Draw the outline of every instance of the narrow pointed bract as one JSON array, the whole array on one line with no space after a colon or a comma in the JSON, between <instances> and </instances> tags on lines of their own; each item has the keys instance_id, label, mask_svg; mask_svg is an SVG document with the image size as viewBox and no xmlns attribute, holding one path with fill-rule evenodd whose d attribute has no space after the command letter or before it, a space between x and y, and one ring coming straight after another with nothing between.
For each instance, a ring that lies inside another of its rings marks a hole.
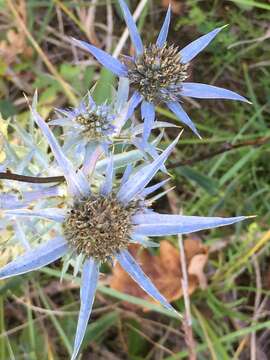
<instances>
[{"instance_id":1,"label":"narrow pointed bract","mask_svg":"<svg viewBox=\"0 0 270 360\"><path fill-rule=\"evenodd\" d=\"M112 156L109 160L109 162L106 171L105 179L103 184L102 184L100 193L104 196L105 196L109 195L112 191L113 183L114 170Z\"/></svg>"},{"instance_id":2,"label":"narrow pointed bract","mask_svg":"<svg viewBox=\"0 0 270 360\"><path fill-rule=\"evenodd\" d=\"M23 255L19 257L15 260L0 269L0 279L4 279L9 277L27 273L31 271L36 270L49 264L55 261L61 257L67 252L68 248L68 244L63 237L58 237L51 240L44 244L40 245L33 249L28 251Z\"/></svg>"},{"instance_id":3,"label":"narrow pointed bract","mask_svg":"<svg viewBox=\"0 0 270 360\"><path fill-rule=\"evenodd\" d=\"M120 7L121 7L124 18L130 33L130 36L131 38L136 51L137 55L139 55L143 53L143 44L140 36L135 23L130 12L128 7L126 4L125 0L119 0Z\"/></svg>"},{"instance_id":4,"label":"narrow pointed bract","mask_svg":"<svg viewBox=\"0 0 270 360\"><path fill-rule=\"evenodd\" d=\"M170 179L165 179L167 180L164 180L152 186L145 188L141 193L141 194L143 197L147 197L149 195L153 192L154 192L167 183Z\"/></svg>"},{"instance_id":5,"label":"narrow pointed bract","mask_svg":"<svg viewBox=\"0 0 270 360\"><path fill-rule=\"evenodd\" d=\"M180 315L168 302L165 298L157 289L149 278L145 274L135 260L127 250L125 250L116 255L118 261L121 266L133 279L143 290L155 300L160 303L166 308L177 313L180 318Z\"/></svg>"},{"instance_id":6,"label":"narrow pointed bract","mask_svg":"<svg viewBox=\"0 0 270 360\"><path fill-rule=\"evenodd\" d=\"M5 214L10 216L31 217L35 217L50 220L57 222L62 223L65 217L65 211L61 209L57 208L48 208L46 209L33 210L27 209L17 209L7 210L6 209Z\"/></svg>"},{"instance_id":7,"label":"narrow pointed bract","mask_svg":"<svg viewBox=\"0 0 270 360\"><path fill-rule=\"evenodd\" d=\"M181 60L184 64L189 62L203 50L217 35L225 26L223 26L215 29L208 33L200 37L192 42L186 46L180 51L181 59Z\"/></svg>"},{"instance_id":8,"label":"narrow pointed bract","mask_svg":"<svg viewBox=\"0 0 270 360\"><path fill-rule=\"evenodd\" d=\"M165 45L167 38L170 24L171 16L171 4L169 4L165 18L164 22L161 29L157 39L156 44L159 48L161 48Z\"/></svg>"},{"instance_id":9,"label":"narrow pointed bract","mask_svg":"<svg viewBox=\"0 0 270 360\"><path fill-rule=\"evenodd\" d=\"M38 190L24 192L23 191L22 196L25 201L33 201L46 197L55 197L60 195L60 188L57 186L50 186L50 187Z\"/></svg>"},{"instance_id":10,"label":"narrow pointed bract","mask_svg":"<svg viewBox=\"0 0 270 360\"><path fill-rule=\"evenodd\" d=\"M137 234L147 236L160 236L167 235L186 234L203 230L208 229L229 225L242 221L246 218L242 216L230 218L208 217L189 216L175 215L169 215L154 213L150 214L142 214L134 215L133 218L134 224L138 224L134 228L134 232Z\"/></svg>"},{"instance_id":11,"label":"narrow pointed bract","mask_svg":"<svg viewBox=\"0 0 270 360\"><path fill-rule=\"evenodd\" d=\"M126 119L129 119L131 117L135 110L137 106L141 103L143 98L141 94L138 92L134 92L134 93L131 98L129 102L129 106L128 111L126 117Z\"/></svg>"},{"instance_id":12,"label":"narrow pointed bract","mask_svg":"<svg viewBox=\"0 0 270 360\"><path fill-rule=\"evenodd\" d=\"M68 160L54 136L49 127L33 107L32 111L33 117L37 124L39 126L47 140L53 152L58 164L61 168L66 179L70 187L71 192L75 195L84 196L88 194L90 190L88 182L84 175L79 171L76 173L70 161Z\"/></svg>"},{"instance_id":13,"label":"narrow pointed bract","mask_svg":"<svg viewBox=\"0 0 270 360\"><path fill-rule=\"evenodd\" d=\"M154 124L155 118L155 110L154 105L148 102L144 101L142 103L141 110L142 118L144 122L143 137L143 142L146 144L149 137Z\"/></svg>"},{"instance_id":14,"label":"narrow pointed bract","mask_svg":"<svg viewBox=\"0 0 270 360\"><path fill-rule=\"evenodd\" d=\"M178 141L179 137L177 137L172 144L169 145L165 151L149 165L145 166L141 169L131 178L124 184L121 187L117 195L118 198L121 202L126 203L130 201L134 197L147 185L156 173L161 167L164 163Z\"/></svg>"},{"instance_id":15,"label":"narrow pointed bract","mask_svg":"<svg viewBox=\"0 0 270 360\"><path fill-rule=\"evenodd\" d=\"M74 43L74 44L87 51L91 53L100 63L111 71L115 74L119 76L127 76L127 70L125 66L120 62L104 51L98 48L83 41L74 38L72 39Z\"/></svg>"},{"instance_id":16,"label":"narrow pointed bract","mask_svg":"<svg viewBox=\"0 0 270 360\"><path fill-rule=\"evenodd\" d=\"M76 333L74 342L74 346L72 355L71 360L75 360L79 352L80 347L83 340L92 309L94 301L97 285L99 273L99 265L95 261L91 259L87 259L83 265L81 285L80 295L81 303Z\"/></svg>"},{"instance_id":17,"label":"narrow pointed bract","mask_svg":"<svg viewBox=\"0 0 270 360\"><path fill-rule=\"evenodd\" d=\"M250 103L247 99L240 95L230 90L210 85L198 83L190 83L186 82L182 84L181 94L184 96L203 99L223 99L236 100Z\"/></svg>"},{"instance_id":18,"label":"narrow pointed bract","mask_svg":"<svg viewBox=\"0 0 270 360\"><path fill-rule=\"evenodd\" d=\"M104 152L104 151L101 145L97 145L94 151L93 150L89 143L86 147L86 151L84 160L82 166L82 171L85 176L91 176L95 169L97 162L99 158Z\"/></svg>"},{"instance_id":19,"label":"narrow pointed bract","mask_svg":"<svg viewBox=\"0 0 270 360\"><path fill-rule=\"evenodd\" d=\"M133 170L133 166L132 164L128 164L123 174L121 181L121 185L124 185L128 180Z\"/></svg>"},{"instance_id":20,"label":"narrow pointed bract","mask_svg":"<svg viewBox=\"0 0 270 360\"><path fill-rule=\"evenodd\" d=\"M179 120L185 124L200 138L202 138L201 137L195 126L193 122L188 115L184 110L180 104L176 102L167 102L166 104L170 110L174 113Z\"/></svg>"}]
</instances>

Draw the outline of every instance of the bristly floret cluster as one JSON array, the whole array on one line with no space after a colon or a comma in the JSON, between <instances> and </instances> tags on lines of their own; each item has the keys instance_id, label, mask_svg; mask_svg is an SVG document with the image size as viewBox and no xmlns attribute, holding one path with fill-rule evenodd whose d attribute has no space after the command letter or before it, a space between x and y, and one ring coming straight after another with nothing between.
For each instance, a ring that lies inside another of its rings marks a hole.
<instances>
[{"instance_id":1,"label":"bristly floret cluster","mask_svg":"<svg viewBox=\"0 0 270 360\"><path fill-rule=\"evenodd\" d=\"M66 180L63 186L23 186L13 193L10 184L6 184L7 191L0 195L0 205L1 213L0 230L12 225L16 236L22 239L26 252L0 269L0 280L41 268L63 257L73 260L81 272L80 310L71 359L75 360L79 353L93 305L101 264L107 260L111 263L118 261L122 268L156 301L171 311L177 312L158 290L129 252L129 243L136 243L146 246L158 246L151 238L185 234L232 224L245 220L243 216L225 218L176 215L159 213L150 207L160 195L152 195L168 181L168 179L149 185L157 172L166 173L165 163L179 140L179 135L162 153L157 147L162 136L149 141L152 128L169 126L164 122L155 122L155 106L160 102L165 103L172 112L199 136L195 126L180 104L182 97L218 98L248 101L232 91L210 85L187 82L189 62L212 41L222 28L215 29L180 50L177 45L168 45L166 41L170 22L170 6L167 12L164 23L155 44L144 46L125 1L119 1L135 50L135 57L121 56L121 62L101 50L85 42L76 40L76 44L88 51L104 65L121 78L113 103L96 104L89 93L74 109L57 109L58 118L50 121L49 126L63 126L64 143L62 147L48 125L37 111L37 95L35 95L31 109L32 120L38 125L51 150L37 147L40 139L30 134L16 125L15 129L26 144L26 158L18 159L10 144L6 143L6 153L11 157L0 168L5 170L9 164L18 172L41 176L49 176L56 171ZM141 107L142 126L128 121L139 103ZM32 246L27 239L33 228L40 233L41 243L37 246ZM134 91L129 99L129 86ZM22 219L23 224L18 223L18 219ZM34 168L38 173L31 173Z\"/></svg>"},{"instance_id":2,"label":"bristly floret cluster","mask_svg":"<svg viewBox=\"0 0 270 360\"><path fill-rule=\"evenodd\" d=\"M131 86L142 95L145 100L151 103L158 104L159 102L174 101L179 100L180 96L181 84L188 76L187 72L188 64L182 64L180 60L181 55L180 55L178 47L173 45L169 46L165 43L161 48L154 44L145 47L143 53L134 58L122 57L123 63L127 66L128 72L128 76Z\"/></svg>"},{"instance_id":3,"label":"bristly floret cluster","mask_svg":"<svg viewBox=\"0 0 270 360\"><path fill-rule=\"evenodd\" d=\"M79 152L82 152L82 148L86 149L93 144L97 145L98 144L106 151L108 146L111 142L111 138L117 130L117 126L114 122L119 114L119 109L117 112L112 103L110 104L105 103L100 105L95 103L90 93L88 93L86 97L80 102L79 106L69 109L56 109L57 118L50 121L50 125L54 125L63 126L64 130L64 136L65 142L64 147L66 151L75 149L79 146Z\"/></svg>"},{"instance_id":4,"label":"bristly floret cluster","mask_svg":"<svg viewBox=\"0 0 270 360\"><path fill-rule=\"evenodd\" d=\"M76 249L77 254L82 254L87 257L91 257L98 261L103 262L111 260L115 254L119 254L122 250L127 249L129 244L132 231L132 216L140 210L139 201L133 201L126 205L121 204L114 193L106 197L101 195L97 196L91 196L84 200L77 201L68 213L63 225L63 233L71 248Z\"/></svg>"},{"instance_id":5,"label":"bristly floret cluster","mask_svg":"<svg viewBox=\"0 0 270 360\"><path fill-rule=\"evenodd\" d=\"M81 125L82 125L82 134L86 136L90 140L97 140L102 138L107 135L112 133L114 128L111 124L109 119L109 115L107 107L103 107L97 112L92 112L89 108L85 112L76 116L74 121Z\"/></svg>"}]
</instances>

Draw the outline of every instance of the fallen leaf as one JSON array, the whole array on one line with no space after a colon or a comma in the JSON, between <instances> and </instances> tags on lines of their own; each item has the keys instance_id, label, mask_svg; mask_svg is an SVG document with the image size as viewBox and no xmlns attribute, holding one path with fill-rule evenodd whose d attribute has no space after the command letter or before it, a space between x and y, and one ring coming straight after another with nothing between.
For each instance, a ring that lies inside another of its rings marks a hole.
<instances>
[{"instance_id":1,"label":"fallen leaf","mask_svg":"<svg viewBox=\"0 0 270 360\"><path fill-rule=\"evenodd\" d=\"M171 4L172 12L178 15L181 15L183 11L183 1L179 0L162 0L161 3L162 6L166 8Z\"/></svg>"},{"instance_id":2,"label":"fallen leaf","mask_svg":"<svg viewBox=\"0 0 270 360\"><path fill-rule=\"evenodd\" d=\"M200 254L196 255L192 258L188 267L188 274L190 275L194 275L197 277L200 288L205 289L207 286L207 280L205 275L203 271L205 266L207 262L208 256L207 254Z\"/></svg>"},{"instance_id":3,"label":"fallen leaf","mask_svg":"<svg viewBox=\"0 0 270 360\"><path fill-rule=\"evenodd\" d=\"M97 47L101 47L101 44L97 36L97 34L95 28L96 22L98 18L98 16L96 16L96 10L98 1L96 0L92 0L92 2L88 9L83 7L77 9L77 11L80 22L82 25L91 44L95 45Z\"/></svg>"},{"instance_id":4,"label":"fallen leaf","mask_svg":"<svg viewBox=\"0 0 270 360\"><path fill-rule=\"evenodd\" d=\"M33 55L33 51L31 47L27 43L26 37L24 32L19 29L12 28L7 31L5 40L0 41L0 57L4 60L5 64L10 65L15 62L17 56L22 55L29 59ZM16 5L18 11L22 20L26 24L27 22L27 17L26 4L24 0L19 0Z\"/></svg>"},{"instance_id":5,"label":"fallen leaf","mask_svg":"<svg viewBox=\"0 0 270 360\"><path fill-rule=\"evenodd\" d=\"M179 250L173 246L171 242L167 241L161 241L159 254L153 256L148 249L144 249L137 245L130 245L129 250L132 255L140 265L145 273L152 281L161 293L166 297L169 302L175 301L183 296L183 291L181 285L182 275ZM200 239L188 238L184 242L185 253L188 271L189 294L192 294L198 287L205 288L207 284L206 276L203 271L208 259L208 247L202 244ZM151 302L155 303L155 301L137 285L121 267L119 264L116 264L110 277L109 282L111 288L136 297L142 298ZM124 306L129 309L136 309L136 306L129 303L124 303Z\"/></svg>"}]
</instances>

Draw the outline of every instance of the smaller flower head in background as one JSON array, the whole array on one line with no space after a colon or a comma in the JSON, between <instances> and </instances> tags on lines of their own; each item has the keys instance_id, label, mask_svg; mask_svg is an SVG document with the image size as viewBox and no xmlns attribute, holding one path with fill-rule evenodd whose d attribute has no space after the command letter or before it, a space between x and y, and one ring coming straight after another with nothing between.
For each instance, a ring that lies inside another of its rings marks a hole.
<instances>
[{"instance_id":1,"label":"smaller flower head in background","mask_svg":"<svg viewBox=\"0 0 270 360\"><path fill-rule=\"evenodd\" d=\"M63 127L63 133L64 141L63 150L77 167L82 166L82 170L84 174L89 175L93 162L103 155L108 153L109 148L111 144L128 145L132 144L137 147L144 156L147 154L152 158L159 156L154 144L143 144L140 140L140 136L143 131L143 127L134 123L130 123L123 128L128 119L127 114L129 106L128 98L129 88L129 81L125 78L121 78L117 90L113 92L113 98L110 103L96 104L89 92L77 107L69 109L55 109L59 117L50 121L49 125L54 125ZM176 127L171 123L156 121L155 126L159 128L170 127Z\"/></svg>"},{"instance_id":2,"label":"smaller flower head in background","mask_svg":"<svg viewBox=\"0 0 270 360\"><path fill-rule=\"evenodd\" d=\"M78 139L81 145L82 141L86 143L91 142L106 142L109 140L109 136L113 134L115 130L113 123L116 117L111 106L106 104L97 105L89 93L81 102L78 107L71 109L57 109L56 111L60 116L60 117L49 122L50 125L59 125L67 128L67 130L64 134L67 139L69 147L78 144Z\"/></svg>"},{"instance_id":3,"label":"smaller flower head in background","mask_svg":"<svg viewBox=\"0 0 270 360\"><path fill-rule=\"evenodd\" d=\"M89 99L88 104L81 103L79 109L77 109L73 112L71 111L67 116L72 118L77 124L81 126L81 134L90 140L99 140L108 136L112 134L114 130L114 126L112 125L112 121L115 117L110 113L110 107L105 104L98 106L91 102L90 94L88 96Z\"/></svg>"},{"instance_id":4,"label":"smaller flower head in background","mask_svg":"<svg viewBox=\"0 0 270 360\"><path fill-rule=\"evenodd\" d=\"M181 105L182 97L189 97L207 99L229 99L249 102L244 97L232 91L206 84L187 82L189 62L195 58L215 37L225 26L217 28L195 40L181 50L176 45L168 45L166 41L170 24L171 12L171 7L169 6L164 22L157 39L156 43L144 46L132 16L124 0L119 0L123 15L126 22L135 51L135 57L125 56L121 56L120 61L114 58L105 52L85 42L74 39L75 44L89 52L104 66L120 77L127 77L135 90L132 96L128 116L132 114L135 108L141 103L141 107L142 117L144 121L144 141L149 137L155 118L155 106L161 102L166 103L167 107L175 114L177 118L190 128L197 136L200 136L194 124Z\"/></svg>"},{"instance_id":5,"label":"smaller flower head in background","mask_svg":"<svg viewBox=\"0 0 270 360\"><path fill-rule=\"evenodd\" d=\"M113 138L118 136L127 119L126 115L128 108L128 101L129 84L127 79L120 79L117 91L113 90L113 99L111 103L96 104L90 93L87 94L77 107L69 109L55 109L58 117L49 122L50 125L57 125L63 127L64 145L63 149L67 155L75 161L76 165L81 165L80 162L82 163L85 174L91 162L91 158L97 154L107 153L109 145L112 144Z\"/></svg>"},{"instance_id":6,"label":"smaller flower head in background","mask_svg":"<svg viewBox=\"0 0 270 360\"><path fill-rule=\"evenodd\" d=\"M143 131L143 127L139 124L131 123L123 128L128 119L127 114L129 106L128 98L129 88L129 81L125 78L121 78L116 92L113 88L113 98L110 103L96 104L89 92L78 106L70 109L55 109L59 117L50 121L49 125L63 127L63 133L64 141L63 150L76 167L82 166L82 170L85 175L91 175L90 169L95 161L103 155L108 153L110 145L114 144L125 145L133 145L138 148L144 158L147 153L152 158L158 157L158 153L154 144L159 141L158 139L152 144L143 144L140 140L140 136ZM176 127L171 123L157 121L154 126L160 128L171 127Z\"/></svg>"}]
</instances>

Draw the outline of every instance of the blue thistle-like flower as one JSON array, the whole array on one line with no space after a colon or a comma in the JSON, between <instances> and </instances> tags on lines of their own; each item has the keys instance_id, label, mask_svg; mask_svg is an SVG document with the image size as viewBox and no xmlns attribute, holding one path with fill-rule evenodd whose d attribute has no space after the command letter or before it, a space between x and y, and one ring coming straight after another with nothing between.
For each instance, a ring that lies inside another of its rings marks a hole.
<instances>
[{"instance_id":1,"label":"blue thistle-like flower","mask_svg":"<svg viewBox=\"0 0 270 360\"><path fill-rule=\"evenodd\" d=\"M94 100L89 92L76 108L68 109L55 109L59 117L49 122L50 125L58 125L63 127L64 145L63 149L77 166L82 165L83 172L89 174L89 169L94 159L96 159L104 153L107 153L109 146L119 134L127 119L126 116L128 108L128 101L129 84L127 79L120 79L117 91L113 90L113 99L110 103L96 104Z\"/></svg>"},{"instance_id":2,"label":"blue thistle-like flower","mask_svg":"<svg viewBox=\"0 0 270 360\"><path fill-rule=\"evenodd\" d=\"M116 130L116 126L113 125L113 121L115 120L117 115L112 105L105 103L98 106L95 102L89 92L88 94L80 103L77 107L70 109L56 109L56 113L60 116L59 117L49 122L50 125L58 125L63 127L67 130L63 133L66 141L65 148L69 149L80 144L80 151L82 146L86 146L91 142L96 144L99 143L107 150L107 145L110 141L110 137Z\"/></svg>"},{"instance_id":3,"label":"blue thistle-like flower","mask_svg":"<svg viewBox=\"0 0 270 360\"><path fill-rule=\"evenodd\" d=\"M113 123L116 118L113 107L110 105L105 104L97 105L94 101L89 93L86 98L81 101L78 107L71 109L57 109L56 111L60 117L49 122L50 125L55 125L62 126L64 130L63 133L65 142L63 149L68 156L73 159L78 166L82 162L82 170L85 174L89 174L89 167L91 167L92 161L108 151L108 146L112 143L111 139L113 135L117 130Z\"/></svg>"},{"instance_id":4,"label":"blue thistle-like flower","mask_svg":"<svg viewBox=\"0 0 270 360\"><path fill-rule=\"evenodd\" d=\"M189 77L187 71L189 66L189 62L195 58L216 36L225 26L217 28L195 40L181 50L175 45L168 46L166 42L170 23L171 13L171 7L169 6L164 22L157 39L156 43L148 46L144 46L132 16L124 0L119 1L125 21L129 30L131 39L135 49L135 57L121 56L121 62L105 52L86 42L73 39L75 44L89 52L103 65L119 77L127 77L135 91L132 96L128 116L132 114L136 107L141 103L141 112L144 123L144 133L143 137L145 142L149 136L155 120L155 105L163 101L167 106L176 116L181 121L186 125L198 136L200 136L194 124L180 103L183 97L188 97L204 99L228 99L249 102L246 98L232 91L211 85L189 82L184 81Z\"/></svg>"},{"instance_id":5,"label":"blue thistle-like flower","mask_svg":"<svg viewBox=\"0 0 270 360\"><path fill-rule=\"evenodd\" d=\"M82 171L88 175L91 173L90 169L95 161L104 154L108 153L109 146L112 144L127 145L131 144L135 146L141 151L143 155L148 154L152 159L159 155L155 147L151 143L143 145L139 136L143 131L143 127L140 125L129 124L123 128L128 119L127 114L129 106L128 98L129 88L129 81L125 78L121 78L119 82L118 89L114 93L112 102L99 105L95 103L90 93L83 99L77 107L69 109L56 109L57 114L61 117L49 121L49 125L63 126L63 131L64 141L63 150L77 167L82 165ZM154 126L159 128L169 127L175 127L170 123L157 121Z\"/></svg>"},{"instance_id":6,"label":"blue thistle-like flower","mask_svg":"<svg viewBox=\"0 0 270 360\"><path fill-rule=\"evenodd\" d=\"M189 233L231 224L244 220L243 216L230 218L186 216L162 214L157 213L150 208L151 203L145 198L163 185L164 181L152 186L146 187L157 171L161 168L177 142L178 138L152 162L132 171L132 166L127 166L118 189L114 189L114 171L113 162L109 161L104 182L101 186L98 193L93 193L86 177L81 170L76 171L62 150L49 127L35 109L31 110L37 124L41 129L49 144L59 166L62 170L68 185L68 198L66 208L24 208L10 209L8 202L14 202L13 198L5 198L7 210L3 210L4 215L8 217L39 218L53 221L60 225L60 232L58 236L32 249L28 249L25 254L0 269L0 279L7 278L32 271L52 263L66 254L78 255L83 257L83 263L80 295L81 299L81 304L74 345L72 360L76 359L84 336L92 308L98 280L100 264L105 260L115 258L129 275L152 297L168 309L176 311L160 293L127 250L128 244L133 241L145 246L152 245L148 238L150 236L164 236ZM45 190L44 196L48 195Z\"/></svg>"},{"instance_id":7,"label":"blue thistle-like flower","mask_svg":"<svg viewBox=\"0 0 270 360\"><path fill-rule=\"evenodd\" d=\"M78 140L84 138L89 141L97 141L101 139L105 139L109 136L113 134L115 128L112 124L112 122L115 118L115 115L111 113L111 108L108 104L96 105L90 94L88 94L86 102L83 100L78 107L70 110L57 109L57 113L59 113L62 117L56 119L49 122L52 125L68 126L68 131L74 135L74 130L77 136L73 141L75 145Z\"/></svg>"}]
</instances>

